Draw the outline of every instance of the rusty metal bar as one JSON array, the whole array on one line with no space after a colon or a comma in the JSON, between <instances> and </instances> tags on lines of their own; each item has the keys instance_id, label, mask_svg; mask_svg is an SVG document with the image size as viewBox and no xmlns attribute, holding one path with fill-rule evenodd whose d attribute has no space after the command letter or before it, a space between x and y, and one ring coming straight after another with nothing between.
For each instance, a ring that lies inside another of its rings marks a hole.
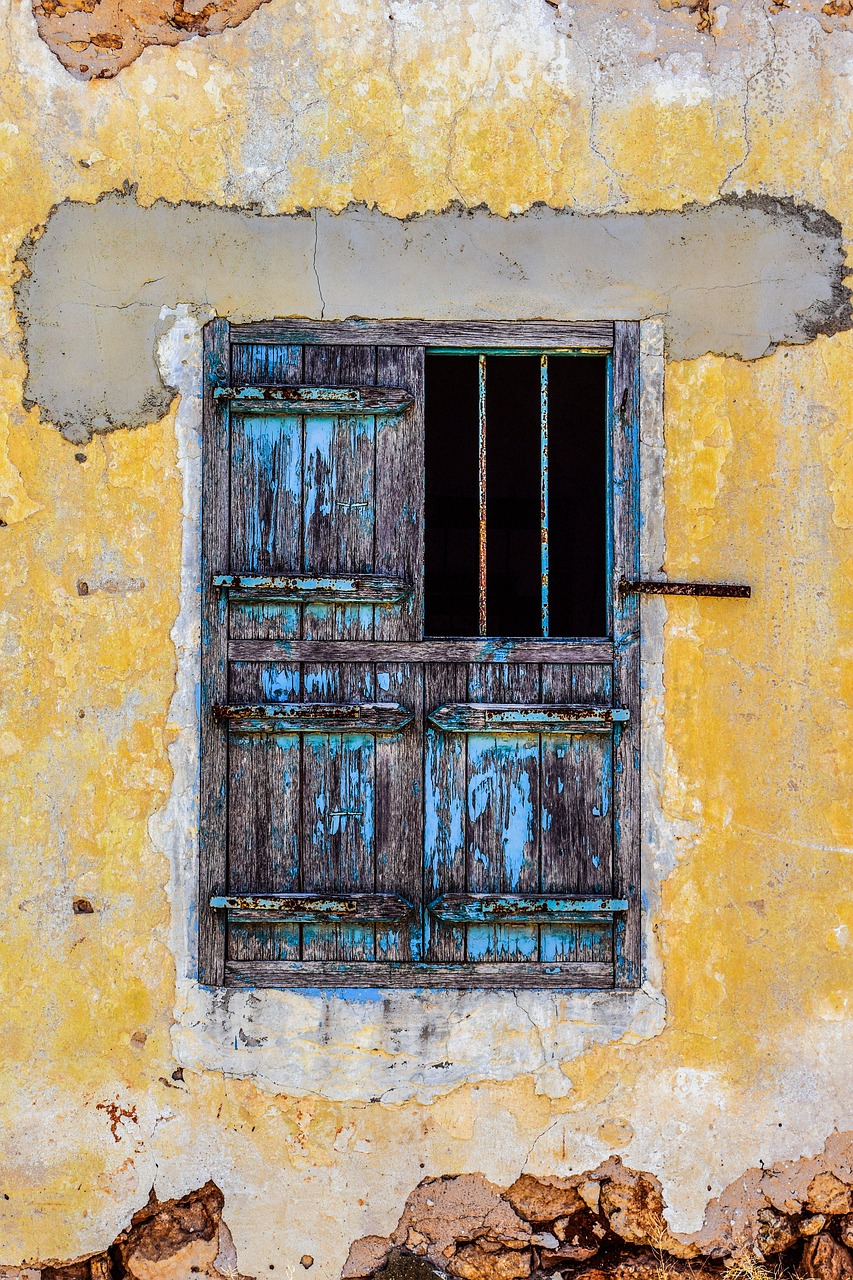
<instances>
[{"instance_id":1,"label":"rusty metal bar","mask_svg":"<svg viewBox=\"0 0 853 1280\"><path fill-rule=\"evenodd\" d=\"M541 544L541 631L543 637L549 637L549 429L548 406L548 356L543 354L540 358L540 522Z\"/></svg>"},{"instance_id":2,"label":"rusty metal bar","mask_svg":"<svg viewBox=\"0 0 853 1280\"><path fill-rule=\"evenodd\" d=\"M486 354L480 354L478 358L478 471L479 533L478 594L478 613L479 635L483 636L487 635L487 475L486 450Z\"/></svg>"},{"instance_id":3,"label":"rusty metal bar","mask_svg":"<svg viewBox=\"0 0 853 1280\"><path fill-rule=\"evenodd\" d=\"M733 598L751 598L751 586L744 584L716 583L697 582L693 583L645 580L629 581L622 579L619 584L619 595L637 594L646 595L672 595L698 597Z\"/></svg>"}]
</instances>

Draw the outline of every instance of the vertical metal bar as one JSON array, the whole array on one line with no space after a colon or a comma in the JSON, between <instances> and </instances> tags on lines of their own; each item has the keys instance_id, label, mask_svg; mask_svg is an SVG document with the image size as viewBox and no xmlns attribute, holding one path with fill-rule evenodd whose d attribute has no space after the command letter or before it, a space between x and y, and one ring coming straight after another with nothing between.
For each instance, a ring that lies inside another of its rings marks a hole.
<instances>
[{"instance_id":1,"label":"vertical metal bar","mask_svg":"<svg viewBox=\"0 0 853 1280\"><path fill-rule=\"evenodd\" d=\"M479 584L478 607L479 633L482 637L487 634L487 598L486 591L487 569L487 501L486 476L486 354L479 354L478 411L479 502Z\"/></svg>"},{"instance_id":2,"label":"vertical metal bar","mask_svg":"<svg viewBox=\"0 0 853 1280\"><path fill-rule=\"evenodd\" d=\"M540 359L540 520L541 542L541 629L543 638L549 636L549 479L548 394L548 355L542 355Z\"/></svg>"}]
</instances>

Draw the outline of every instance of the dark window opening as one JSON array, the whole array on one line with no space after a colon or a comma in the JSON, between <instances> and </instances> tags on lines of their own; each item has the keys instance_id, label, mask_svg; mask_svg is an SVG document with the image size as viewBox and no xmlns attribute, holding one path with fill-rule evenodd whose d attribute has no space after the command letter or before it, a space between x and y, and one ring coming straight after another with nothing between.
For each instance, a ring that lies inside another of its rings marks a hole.
<instances>
[{"instance_id":1,"label":"dark window opening","mask_svg":"<svg viewBox=\"0 0 853 1280\"><path fill-rule=\"evenodd\" d=\"M429 636L506 636L599 637L607 635L607 359L599 356L547 355L426 354L425 632ZM484 465L485 489L481 484L481 461Z\"/></svg>"}]
</instances>

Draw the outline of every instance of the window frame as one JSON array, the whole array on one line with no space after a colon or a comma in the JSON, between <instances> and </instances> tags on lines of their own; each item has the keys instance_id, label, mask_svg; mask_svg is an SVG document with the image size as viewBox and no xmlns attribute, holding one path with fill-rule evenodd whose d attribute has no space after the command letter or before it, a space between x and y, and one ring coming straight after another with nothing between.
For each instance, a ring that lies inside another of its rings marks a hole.
<instances>
[{"instance_id":1,"label":"window frame","mask_svg":"<svg viewBox=\"0 0 853 1280\"><path fill-rule=\"evenodd\" d=\"M226 919L209 904L212 897L225 893L227 866L227 743L225 726L211 716L211 708L226 698L229 641L223 615L227 606L212 584L214 574L227 572L230 528L229 491L228 413L225 400L215 397L216 388L231 386L231 346L245 343L392 346L455 349L611 354L608 424L611 466L610 611L614 701L631 713L614 746L614 770L620 781L614 795L614 832L613 895L628 900L628 911L615 924L614 982L604 990L636 989L641 983L640 800L640 609L638 595L620 593L619 582L637 580L640 567L640 481L639 448L640 326L638 321L570 323L541 321L436 322L415 320L269 321L235 325L217 318L204 327L202 465L202 629L200 725L201 777L198 924L198 971L200 984L213 987L238 985L226 979ZM342 971L337 986L441 986L435 964L395 964L394 982L383 981L379 971L369 980L349 981ZM579 989L568 981L545 981L543 975L519 974L512 987ZM509 986L505 981L485 981L472 963L465 988ZM289 985L272 975L266 986ZM265 983L257 978L242 985L259 986Z\"/></svg>"}]
</instances>

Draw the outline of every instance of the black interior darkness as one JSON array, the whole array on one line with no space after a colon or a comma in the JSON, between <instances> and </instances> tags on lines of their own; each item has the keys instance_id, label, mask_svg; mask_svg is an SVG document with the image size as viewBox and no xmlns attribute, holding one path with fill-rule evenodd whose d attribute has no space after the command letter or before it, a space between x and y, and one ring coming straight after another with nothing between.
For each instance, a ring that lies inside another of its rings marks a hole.
<instances>
[{"instance_id":1,"label":"black interior darkness","mask_svg":"<svg viewBox=\"0 0 853 1280\"><path fill-rule=\"evenodd\" d=\"M607 501L607 359L599 356L548 355L550 633L551 637L606 637ZM487 549L487 633L491 636L541 636L540 589L540 361L537 355L487 355L486 364ZM478 635L478 355L426 354L425 411L426 508L425 513L425 634L430 637Z\"/></svg>"}]
</instances>

